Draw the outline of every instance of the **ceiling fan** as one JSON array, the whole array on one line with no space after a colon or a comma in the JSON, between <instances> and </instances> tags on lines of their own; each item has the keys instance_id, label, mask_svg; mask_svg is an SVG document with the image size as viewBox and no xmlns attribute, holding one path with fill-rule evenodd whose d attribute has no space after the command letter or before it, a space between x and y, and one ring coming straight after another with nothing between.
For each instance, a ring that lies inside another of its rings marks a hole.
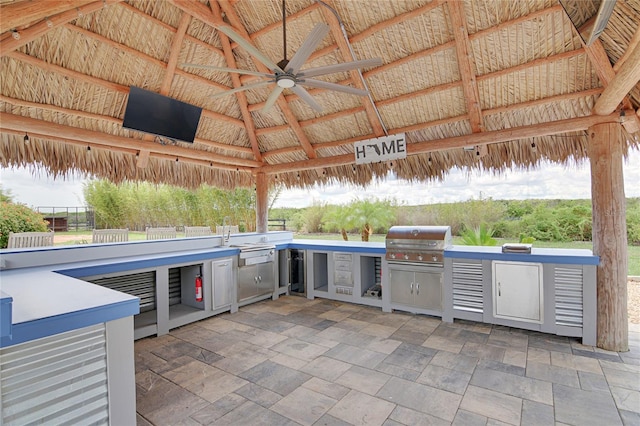
<instances>
[{"instance_id":1,"label":"ceiling fan","mask_svg":"<svg viewBox=\"0 0 640 426\"><path fill-rule=\"evenodd\" d=\"M352 70L366 67L379 66L383 61L379 58L361 60L301 70L303 65L329 31L329 25L322 23L317 24L291 59L287 60L286 35L286 21L285 4L283 0L283 42L284 58L276 64L266 55L261 52L248 41L228 26L221 26L217 29L242 47L252 56L270 69L271 73L195 64L182 64L186 67L199 68L225 72L230 72L261 77L262 80L213 95L213 99L241 91L263 87L275 83L276 87L272 91L265 104L262 111L266 112L271 108L284 89L290 89L316 111L321 112L322 108L313 98L304 87L326 89L354 95L367 96L368 91L311 78L313 77Z\"/></svg>"}]
</instances>

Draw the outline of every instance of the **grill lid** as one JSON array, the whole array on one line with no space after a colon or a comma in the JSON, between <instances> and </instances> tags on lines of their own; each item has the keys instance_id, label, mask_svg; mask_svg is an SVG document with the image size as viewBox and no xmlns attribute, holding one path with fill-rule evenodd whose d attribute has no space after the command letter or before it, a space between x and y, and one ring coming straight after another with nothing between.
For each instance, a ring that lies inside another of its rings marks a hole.
<instances>
[{"instance_id":1,"label":"grill lid","mask_svg":"<svg viewBox=\"0 0 640 426\"><path fill-rule=\"evenodd\" d=\"M451 230L449 226L395 226L390 228L385 239L386 247L386 258L390 260L399 260L404 261L440 263L443 261L443 254L444 250L452 245L452 241Z\"/></svg>"}]
</instances>

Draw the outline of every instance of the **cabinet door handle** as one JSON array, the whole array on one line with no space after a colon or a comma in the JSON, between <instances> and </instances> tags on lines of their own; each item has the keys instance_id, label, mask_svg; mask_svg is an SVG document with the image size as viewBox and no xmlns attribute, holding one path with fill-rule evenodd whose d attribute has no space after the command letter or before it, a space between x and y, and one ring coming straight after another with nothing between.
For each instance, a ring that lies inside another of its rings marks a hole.
<instances>
[{"instance_id":1,"label":"cabinet door handle","mask_svg":"<svg viewBox=\"0 0 640 426\"><path fill-rule=\"evenodd\" d=\"M410 285L410 294L413 294L413 289L414 285L413 281Z\"/></svg>"},{"instance_id":2,"label":"cabinet door handle","mask_svg":"<svg viewBox=\"0 0 640 426\"><path fill-rule=\"evenodd\" d=\"M500 298L501 294L501 284L502 283L498 282L498 295Z\"/></svg>"},{"instance_id":3,"label":"cabinet door handle","mask_svg":"<svg viewBox=\"0 0 640 426\"><path fill-rule=\"evenodd\" d=\"M419 283L416 283L416 295L419 295Z\"/></svg>"},{"instance_id":4,"label":"cabinet door handle","mask_svg":"<svg viewBox=\"0 0 640 426\"><path fill-rule=\"evenodd\" d=\"M258 276L258 281L261 282L262 281L262 277L260 276Z\"/></svg>"},{"instance_id":5,"label":"cabinet door handle","mask_svg":"<svg viewBox=\"0 0 640 426\"><path fill-rule=\"evenodd\" d=\"M257 283L258 281L258 277L256 276L254 276L254 282Z\"/></svg>"}]
</instances>

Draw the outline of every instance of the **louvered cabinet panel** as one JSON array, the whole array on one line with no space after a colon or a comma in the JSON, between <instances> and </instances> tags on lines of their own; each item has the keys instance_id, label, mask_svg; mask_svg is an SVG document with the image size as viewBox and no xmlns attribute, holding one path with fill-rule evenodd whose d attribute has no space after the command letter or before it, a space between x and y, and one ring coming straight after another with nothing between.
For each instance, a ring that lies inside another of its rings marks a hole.
<instances>
[{"instance_id":1,"label":"louvered cabinet panel","mask_svg":"<svg viewBox=\"0 0 640 426\"><path fill-rule=\"evenodd\" d=\"M156 309L156 275L155 271L146 272L88 280L89 282L131 295L136 296L140 298L140 312L142 313ZM179 279L178 284L179 287Z\"/></svg>"},{"instance_id":2,"label":"louvered cabinet panel","mask_svg":"<svg viewBox=\"0 0 640 426\"><path fill-rule=\"evenodd\" d=\"M560 325L581 327L583 324L583 273L582 268L576 268L554 267L554 274L555 298L555 316L556 324Z\"/></svg>"},{"instance_id":3,"label":"louvered cabinet panel","mask_svg":"<svg viewBox=\"0 0 640 426\"><path fill-rule=\"evenodd\" d=\"M454 260L452 269L453 283L453 305L454 309L466 311L483 313L483 286L482 265L481 261L477 263L457 261Z\"/></svg>"},{"instance_id":4,"label":"louvered cabinet panel","mask_svg":"<svg viewBox=\"0 0 640 426\"><path fill-rule=\"evenodd\" d=\"M0 386L2 397L2 412L0 424L7 425L50 424L61 425L95 425L108 424L109 418L108 407L106 337L104 323L0 349L0 374L3 380Z\"/></svg>"}]
</instances>

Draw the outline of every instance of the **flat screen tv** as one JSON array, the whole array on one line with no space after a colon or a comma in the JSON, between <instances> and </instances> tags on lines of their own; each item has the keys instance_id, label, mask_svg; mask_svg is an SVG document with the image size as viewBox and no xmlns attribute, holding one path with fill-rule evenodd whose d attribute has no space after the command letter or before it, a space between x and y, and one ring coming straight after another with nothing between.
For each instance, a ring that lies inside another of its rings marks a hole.
<instances>
[{"instance_id":1,"label":"flat screen tv","mask_svg":"<svg viewBox=\"0 0 640 426\"><path fill-rule=\"evenodd\" d=\"M123 127L186 142L193 143L200 119L202 108L197 107L159 94L136 87L131 86L123 122Z\"/></svg>"}]
</instances>

